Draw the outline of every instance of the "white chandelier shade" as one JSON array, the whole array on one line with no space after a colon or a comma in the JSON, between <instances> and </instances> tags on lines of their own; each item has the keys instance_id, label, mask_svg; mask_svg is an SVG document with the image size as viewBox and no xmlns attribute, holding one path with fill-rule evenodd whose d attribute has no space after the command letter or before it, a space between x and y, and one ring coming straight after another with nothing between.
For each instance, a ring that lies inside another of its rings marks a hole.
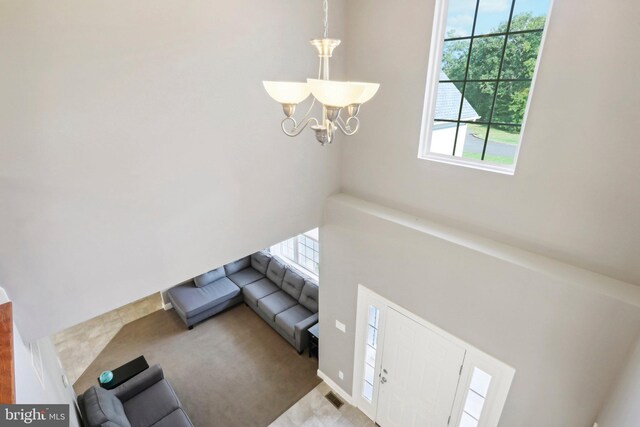
<instances>
[{"instance_id":1,"label":"white chandelier shade","mask_svg":"<svg viewBox=\"0 0 640 427\"><path fill-rule=\"evenodd\" d=\"M357 84L364 85L365 89L359 99L354 103L358 105L363 104L367 102L375 96L381 84L376 83L354 82L352 83Z\"/></svg>"},{"instance_id":2,"label":"white chandelier shade","mask_svg":"<svg viewBox=\"0 0 640 427\"><path fill-rule=\"evenodd\" d=\"M380 86L376 83L341 81L329 80L329 61L335 48L341 44L340 40L328 38L328 0L323 0L324 22L324 37L320 39L315 39L310 42L317 50L320 61L317 79L307 79L307 82L264 81L263 85L269 96L282 105L285 117L280 126L286 135L293 137L298 136L308 125L315 132L317 140L323 145L333 142L337 130L348 136L354 135L358 131L360 122L358 116L362 104L370 100L377 92ZM297 105L307 99L312 93L313 99L307 112L299 122L294 117ZM317 118L310 115L317 100L322 106L321 116Z\"/></svg>"},{"instance_id":3,"label":"white chandelier shade","mask_svg":"<svg viewBox=\"0 0 640 427\"><path fill-rule=\"evenodd\" d=\"M361 104L369 100L375 93L380 85L375 84L354 82L346 82L327 80L311 79L307 79L312 94L319 102L326 106L341 108L355 104Z\"/></svg>"},{"instance_id":4,"label":"white chandelier shade","mask_svg":"<svg viewBox=\"0 0 640 427\"><path fill-rule=\"evenodd\" d=\"M276 102L283 104L291 104L295 105L301 103L309 96L311 92L308 84L300 82L286 82L264 81L263 84L266 91Z\"/></svg>"},{"instance_id":5,"label":"white chandelier shade","mask_svg":"<svg viewBox=\"0 0 640 427\"><path fill-rule=\"evenodd\" d=\"M341 108L351 105L360 105L370 100L377 92L380 85L376 83L356 82L346 82L327 80L311 79L307 79L307 83L297 82L271 81L263 81L264 88L270 96L277 102L281 104L289 104L296 105L304 101L311 93L320 102L325 105Z\"/></svg>"}]
</instances>

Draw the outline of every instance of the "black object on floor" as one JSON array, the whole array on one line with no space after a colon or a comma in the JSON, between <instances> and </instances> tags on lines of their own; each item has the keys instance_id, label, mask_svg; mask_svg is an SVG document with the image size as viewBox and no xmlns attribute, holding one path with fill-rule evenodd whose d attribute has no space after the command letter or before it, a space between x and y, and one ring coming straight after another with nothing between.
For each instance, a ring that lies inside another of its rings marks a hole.
<instances>
[{"instance_id":1,"label":"black object on floor","mask_svg":"<svg viewBox=\"0 0 640 427\"><path fill-rule=\"evenodd\" d=\"M309 358L315 353L316 358L319 358L319 323L316 323L315 325L308 329L309 337Z\"/></svg>"},{"instance_id":2,"label":"black object on floor","mask_svg":"<svg viewBox=\"0 0 640 427\"><path fill-rule=\"evenodd\" d=\"M99 378L98 381L101 387L105 389L110 390L120 385L140 373L149 368L149 366L143 355L113 370L113 376L112 380L106 383L100 383Z\"/></svg>"},{"instance_id":3,"label":"black object on floor","mask_svg":"<svg viewBox=\"0 0 640 427\"><path fill-rule=\"evenodd\" d=\"M343 403L341 399L339 399L333 391L330 391L326 396L325 394L326 399L331 403L338 409L343 405Z\"/></svg>"}]
</instances>

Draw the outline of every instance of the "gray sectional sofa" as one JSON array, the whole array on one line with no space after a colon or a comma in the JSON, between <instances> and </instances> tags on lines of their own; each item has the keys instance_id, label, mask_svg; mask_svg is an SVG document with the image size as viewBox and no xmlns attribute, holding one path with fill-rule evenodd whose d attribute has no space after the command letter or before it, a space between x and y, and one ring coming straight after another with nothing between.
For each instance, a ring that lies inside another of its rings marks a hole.
<instances>
[{"instance_id":1,"label":"gray sectional sofa","mask_svg":"<svg viewBox=\"0 0 640 427\"><path fill-rule=\"evenodd\" d=\"M170 384L164 378L163 372L159 365L154 365L121 385L112 390L106 390L94 385L77 398L83 417L85 426L92 427L193 427L192 423L182 407L181 403Z\"/></svg>"},{"instance_id":2,"label":"gray sectional sofa","mask_svg":"<svg viewBox=\"0 0 640 427\"><path fill-rule=\"evenodd\" d=\"M225 309L243 301L284 338L300 353L308 346L308 328L318 322L318 285L315 281L288 267L280 260L271 256L267 251L261 251L230 263L169 289L167 295L176 312L190 330L195 324Z\"/></svg>"}]
</instances>

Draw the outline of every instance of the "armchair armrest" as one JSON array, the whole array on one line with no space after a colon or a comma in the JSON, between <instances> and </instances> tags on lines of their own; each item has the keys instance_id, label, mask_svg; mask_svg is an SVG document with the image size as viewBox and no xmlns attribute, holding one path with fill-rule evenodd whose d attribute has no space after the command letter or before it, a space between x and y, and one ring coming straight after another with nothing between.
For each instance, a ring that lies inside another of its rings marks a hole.
<instances>
[{"instance_id":1,"label":"armchair armrest","mask_svg":"<svg viewBox=\"0 0 640 427\"><path fill-rule=\"evenodd\" d=\"M307 332L310 327L317 323L319 318L318 313L316 313L311 316L299 322L295 325L295 330L294 334L296 343L296 349L301 353L308 345L308 336Z\"/></svg>"},{"instance_id":2,"label":"armchair armrest","mask_svg":"<svg viewBox=\"0 0 640 427\"><path fill-rule=\"evenodd\" d=\"M156 364L115 388L113 392L118 399L122 402L124 402L139 394L156 383L164 379L164 375L160 365Z\"/></svg>"}]
</instances>

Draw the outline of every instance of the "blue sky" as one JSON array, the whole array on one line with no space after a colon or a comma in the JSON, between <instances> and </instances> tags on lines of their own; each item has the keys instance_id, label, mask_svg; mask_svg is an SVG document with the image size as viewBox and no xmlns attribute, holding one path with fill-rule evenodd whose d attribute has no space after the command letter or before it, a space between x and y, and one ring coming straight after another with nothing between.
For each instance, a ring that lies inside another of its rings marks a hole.
<instances>
[{"instance_id":1,"label":"blue sky","mask_svg":"<svg viewBox=\"0 0 640 427\"><path fill-rule=\"evenodd\" d=\"M476 30L476 34L487 34L500 23L507 21L509 14L512 0L480 0ZM447 35L450 30L455 30L456 36L466 36L470 35L472 27L475 8L476 0L449 0L447 20ZM525 12L531 12L535 15L546 15L549 5L549 0L516 0L514 14Z\"/></svg>"}]
</instances>

